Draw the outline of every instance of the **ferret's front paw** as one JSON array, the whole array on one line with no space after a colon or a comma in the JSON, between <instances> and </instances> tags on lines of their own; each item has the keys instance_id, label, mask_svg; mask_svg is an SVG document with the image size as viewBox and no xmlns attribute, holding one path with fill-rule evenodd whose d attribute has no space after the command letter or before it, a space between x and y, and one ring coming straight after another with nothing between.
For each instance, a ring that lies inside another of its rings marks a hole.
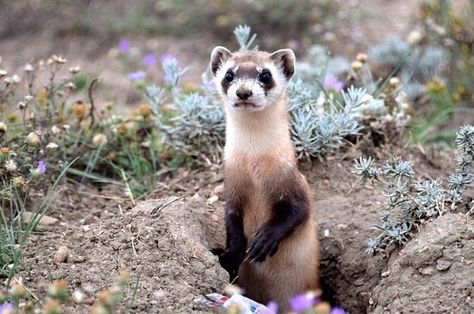
<instances>
[{"instance_id":1,"label":"ferret's front paw","mask_svg":"<svg viewBox=\"0 0 474 314\"><path fill-rule=\"evenodd\" d=\"M219 261L222 267L229 273L230 281L232 282L237 276L239 267L241 262L241 257L240 259L239 254L233 253L230 251L226 249L215 249L211 250L211 252L219 257Z\"/></svg>"},{"instance_id":2,"label":"ferret's front paw","mask_svg":"<svg viewBox=\"0 0 474 314\"><path fill-rule=\"evenodd\" d=\"M278 233L266 228L262 228L262 229L258 231L248 247L246 261L254 262L261 262L265 261L268 256L273 256L277 252L281 239Z\"/></svg>"}]
</instances>

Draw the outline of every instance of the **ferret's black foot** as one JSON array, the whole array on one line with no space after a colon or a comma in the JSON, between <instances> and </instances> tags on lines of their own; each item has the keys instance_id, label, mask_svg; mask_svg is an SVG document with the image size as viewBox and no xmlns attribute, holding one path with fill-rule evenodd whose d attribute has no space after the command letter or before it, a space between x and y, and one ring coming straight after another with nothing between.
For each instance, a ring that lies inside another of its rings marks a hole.
<instances>
[{"instance_id":1,"label":"ferret's black foot","mask_svg":"<svg viewBox=\"0 0 474 314\"><path fill-rule=\"evenodd\" d=\"M281 235L273 230L265 227L259 230L255 236L251 241L248 249L247 250L247 256L245 260L252 262L261 262L265 261L268 256L273 256L277 252L279 245L281 241Z\"/></svg>"},{"instance_id":2,"label":"ferret's black foot","mask_svg":"<svg viewBox=\"0 0 474 314\"><path fill-rule=\"evenodd\" d=\"M237 276L239 267L241 262L241 258L239 258L238 254L232 253L230 251L220 248L216 248L211 250L213 254L218 256L219 258L220 265L229 273L230 281L231 283Z\"/></svg>"}]
</instances>

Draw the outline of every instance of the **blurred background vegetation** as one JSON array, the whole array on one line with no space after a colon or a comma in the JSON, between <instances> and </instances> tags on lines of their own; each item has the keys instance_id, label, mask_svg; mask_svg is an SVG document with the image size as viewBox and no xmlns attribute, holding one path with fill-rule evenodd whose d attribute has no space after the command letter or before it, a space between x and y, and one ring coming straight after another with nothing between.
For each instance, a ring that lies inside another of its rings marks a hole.
<instances>
[{"instance_id":1,"label":"blurred background vegetation","mask_svg":"<svg viewBox=\"0 0 474 314\"><path fill-rule=\"evenodd\" d=\"M271 51L284 47L293 48L298 58L297 74L289 86L292 139L300 159L323 158L348 143L357 144L362 137L378 149L398 145L435 144L452 150L456 133L460 126L474 121L474 0L298 0L217 0L213 1L157 0L126 1L72 0L0 0L0 208L0 277L11 279L21 266L21 250L40 217L46 213L60 183L66 180L75 184L114 185L133 205L136 200L148 197L161 182L173 176L179 167L214 167L219 164L224 137L224 116L213 86L206 73L210 51L216 45L223 45L233 50L249 45L250 29L242 28L234 37L233 29L240 24L249 25L258 36L256 42L261 50ZM372 162L368 159L358 165L362 174L369 172ZM469 170L465 170L458 183L468 186ZM472 128L465 127L465 138L472 142ZM36 218L29 220L24 218L24 212L33 212ZM471 165L472 156L460 160Z\"/></svg>"}]
</instances>

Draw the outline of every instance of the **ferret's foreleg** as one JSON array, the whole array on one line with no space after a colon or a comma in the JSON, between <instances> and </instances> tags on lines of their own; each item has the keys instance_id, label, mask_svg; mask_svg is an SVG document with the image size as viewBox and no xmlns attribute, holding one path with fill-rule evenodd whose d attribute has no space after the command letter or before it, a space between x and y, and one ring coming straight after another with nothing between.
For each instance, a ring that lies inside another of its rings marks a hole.
<instances>
[{"instance_id":1,"label":"ferret's foreleg","mask_svg":"<svg viewBox=\"0 0 474 314\"><path fill-rule=\"evenodd\" d=\"M281 242L291 234L299 225L303 223L309 218L310 210L310 205L307 193L304 188L297 184L290 184L293 182L288 182L279 192L273 195L274 203L272 207L272 217L259 229L251 240L247 250L247 255L245 259L249 261L263 262L269 256L273 256L277 251Z\"/></svg>"},{"instance_id":2,"label":"ferret's foreleg","mask_svg":"<svg viewBox=\"0 0 474 314\"><path fill-rule=\"evenodd\" d=\"M227 270L230 276L230 280L233 281L237 275L239 267L244 257L247 244L247 240L244 234L242 211L242 209L238 202L231 200L226 201L225 214L225 220L227 237L226 242L226 248L219 257L219 261L223 268Z\"/></svg>"}]
</instances>

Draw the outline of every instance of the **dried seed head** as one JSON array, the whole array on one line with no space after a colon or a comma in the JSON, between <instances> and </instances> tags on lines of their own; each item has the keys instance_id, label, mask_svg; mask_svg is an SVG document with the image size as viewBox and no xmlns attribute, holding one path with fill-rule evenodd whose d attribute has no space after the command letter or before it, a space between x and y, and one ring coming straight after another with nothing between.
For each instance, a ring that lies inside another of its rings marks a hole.
<instances>
[{"instance_id":1,"label":"dried seed head","mask_svg":"<svg viewBox=\"0 0 474 314\"><path fill-rule=\"evenodd\" d=\"M28 104L23 101L19 101L17 104L18 109L21 110L25 110L27 106L27 105Z\"/></svg>"},{"instance_id":2,"label":"dried seed head","mask_svg":"<svg viewBox=\"0 0 474 314\"><path fill-rule=\"evenodd\" d=\"M53 55L48 59L47 64L50 65L56 64L57 65L61 65L67 62L67 60L61 56Z\"/></svg>"},{"instance_id":3,"label":"dried seed head","mask_svg":"<svg viewBox=\"0 0 474 314\"><path fill-rule=\"evenodd\" d=\"M8 157L10 153L10 149L7 147L0 147L0 157L4 158Z\"/></svg>"},{"instance_id":4,"label":"dried seed head","mask_svg":"<svg viewBox=\"0 0 474 314\"><path fill-rule=\"evenodd\" d=\"M5 162L5 166L4 166L7 171L9 172L13 172L17 170L17 165L15 161L11 159L10 159Z\"/></svg>"},{"instance_id":5,"label":"dried seed head","mask_svg":"<svg viewBox=\"0 0 474 314\"><path fill-rule=\"evenodd\" d=\"M59 314L60 312L60 303L56 300L50 299L44 304L43 308L43 312L41 313L48 314Z\"/></svg>"},{"instance_id":6,"label":"dried seed head","mask_svg":"<svg viewBox=\"0 0 474 314\"><path fill-rule=\"evenodd\" d=\"M358 53L356 57L356 60L362 63L366 63L366 62L368 58L367 54L363 53Z\"/></svg>"},{"instance_id":7,"label":"dried seed head","mask_svg":"<svg viewBox=\"0 0 474 314\"><path fill-rule=\"evenodd\" d=\"M72 90L76 89L76 85L72 82L68 82L66 85L67 88L71 90Z\"/></svg>"},{"instance_id":8,"label":"dried seed head","mask_svg":"<svg viewBox=\"0 0 474 314\"><path fill-rule=\"evenodd\" d=\"M24 67L24 71L28 73L30 73L34 71L34 68L32 64L26 64Z\"/></svg>"},{"instance_id":9,"label":"dried seed head","mask_svg":"<svg viewBox=\"0 0 474 314\"><path fill-rule=\"evenodd\" d=\"M94 136L92 140L93 144L97 146L101 145L105 145L108 141L107 136L105 134L99 133L95 135Z\"/></svg>"},{"instance_id":10,"label":"dried seed head","mask_svg":"<svg viewBox=\"0 0 474 314\"><path fill-rule=\"evenodd\" d=\"M13 285L10 291L11 296L16 299L24 298L26 296L27 292L25 288L22 284L17 284Z\"/></svg>"},{"instance_id":11,"label":"dried seed head","mask_svg":"<svg viewBox=\"0 0 474 314\"><path fill-rule=\"evenodd\" d=\"M351 65L352 66L352 70L353 69L356 71L362 68L363 64L362 62L355 60L357 61L353 61Z\"/></svg>"},{"instance_id":12,"label":"dried seed head","mask_svg":"<svg viewBox=\"0 0 474 314\"><path fill-rule=\"evenodd\" d=\"M8 72L6 70L0 69L0 78L2 78L8 75Z\"/></svg>"},{"instance_id":13,"label":"dried seed head","mask_svg":"<svg viewBox=\"0 0 474 314\"><path fill-rule=\"evenodd\" d=\"M149 105L147 104L141 104L138 109L138 113L144 118L148 118L151 114L151 109Z\"/></svg>"},{"instance_id":14,"label":"dried seed head","mask_svg":"<svg viewBox=\"0 0 474 314\"><path fill-rule=\"evenodd\" d=\"M30 132L27 136L27 142L32 145L37 146L39 145L41 141L39 135L34 132Z\"/></svg>"},{"instance_id":15,"label":"dried seed head","mask_svg":"<svg viewBox=\"0 0 474 314\"><path fill-rule=\"evenodd\" d=\"M3 135L7 130L7 125L4 123L0 121L0 135Z\"/></svg>"},{"instance_id":16,"label":"dried seed head","mask_svg":"<svg viewBox=\"0 0 474 314\"><path fill-rule=\"evenodd\" d=\"M410 32L407 38L407 40L410 44L415 45L419 43L422 39L423 35L418 31L417 30Z\"/></svg>"},{"instance_id":17,"label":"dried seed head","mask_svg":"<svg viewBox=\"0 0 474 314\"><path fill-rule=\"evenodd\" d=\"M118 285L120 286L124 286L128 285L128 284L130 280L130 273L127 271L123 270L119 272L118 281Z\"/></svg>"},{"instance_id":18,"label":"dried seed head","mask_svg":"<svg viewBox=\"0 0 474 314\"><path fill-rule=\"evenodd\" d=\"M80 68L79 66L76 66L69 68L69 71L74 75L79 73L81 69Z\"/></svg>"},{"instance_id":19,"label":"dried seed head","mask_svg":"<svg viewBox=\"0 0 474 314\"><path fill-rule=\"evenodd\" d=\"M391 86L398 87L400 83L400 79L397 77L392 77L389 81L389 83Z\"/></svg>"},{"instance_id":20,"label":"dried seed head","mask_svg":"<svg viewBox=\"0 0 474 314\"><path fill-rule=\"evenodd\" d=\"M26 181L24 177L22 176L18 176L13 179L13 183L16 188L21 189L25 188L26 186Z\"/></svg>"},{"instance_id":21,"label":"dried seed head","mask_svg":"<svg viewBox=\"0 0 474 314\"><path fill-rule=\"evenodd\" d=\"M127 130L127 125L124 123L120 123L117 127L117 132L122 135L126 134Z\"/></svg>"}]
</instances>

